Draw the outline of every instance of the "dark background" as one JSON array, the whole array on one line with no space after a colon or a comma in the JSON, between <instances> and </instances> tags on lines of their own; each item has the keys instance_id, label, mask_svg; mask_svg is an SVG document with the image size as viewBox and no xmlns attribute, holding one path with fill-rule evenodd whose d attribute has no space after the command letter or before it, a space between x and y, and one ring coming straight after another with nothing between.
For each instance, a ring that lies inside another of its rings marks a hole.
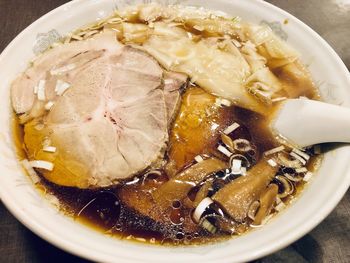
<instances>
[{"instance_id":1,"label":"dark background","mask_svg":"<svg viewBox=\"0 0 350 263\"><path fill-rule=\"evenodd\" d=\"M348 191L344 198L332 213L316 228L298 241L286 248L274 254L259 260L257 262L340 262L350 263L350 191ZM269 2L293 14L310 26L329 42L350 69L350 0L270 0ZM6 209L0 202L0 262L66 262L89 262L68 254L54 247L32 233L19 223ZM27 26L38 18L54 8L69 1L61 0L0 0L0 53L11 40Z\"/></svg>"}]
</instances>

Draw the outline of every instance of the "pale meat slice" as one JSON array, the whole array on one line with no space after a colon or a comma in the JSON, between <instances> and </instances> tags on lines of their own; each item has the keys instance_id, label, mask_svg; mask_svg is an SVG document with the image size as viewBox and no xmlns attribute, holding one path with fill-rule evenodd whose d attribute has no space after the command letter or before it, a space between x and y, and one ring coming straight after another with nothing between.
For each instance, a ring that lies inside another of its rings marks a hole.
<instances>
[{"instance_id":1,"label":"pale meat slice","mask_svg":"<svg viewBox=\"0 0 350 263\"><path fill-rule=\"evenodd\" d=\"M182 88L187 85L186 84L188 79L188 76L182 73L172 72L165 72L164 75L164 91L165 101L167 108L167 113L169 124L174 118L175 114L177 111L180 105L181 99L181 88Z\"/></svg>"},{"instance_id":2,"label":"pale meat slice","mask_svg":"<svg viewBox=\"0 0 350 263\"><path fill-rule=\"evenodd\" d=\"M56 157L46 159L46 155L36 149L28 149L32 157L52 161L55 165L53 172L45 172L44 177L57 184L82 188L89 188L110 186L131 177L150 166L162 156L168 137L167 127L168 123L162 80L163 71L155 60L144 52L128 47L123 47L116 55L106 56L87 62L81 69L70 76L71 87L62 96L58 96L54 105L45 117L45 127L41 132L49 135L50 143L57 148ZM35 131L35 136L40 136L40 131ZM26 136L30 136L27 131Z\"/></svg>"},{"instance_id":3,"label":"pale meat slice","mask_svg":"<svg viewBox=\"0 0 350 263\"><path fill-rule=\"evenodd\" d=\"M125 52L120 53L120 55L114 57L116 58L111 61L116 62L116 66L124 65L123 66L123 68L141 73L146 74L150 76L154 76L155 78L159 78L162 73L162 69L160 68L158 63L154 58L149 55L149 59L144 59L146 55L146 53L139 50L130 46L125 46L123 49Z\"/></svg>"},{"instance_id":4,"label":"pale meat slice","mask_svg":"<svg viewBox=\"0 0 350 263\"><path fill-rule=\"evenodd\" d=\"M120 108L118 106L113 113L115 117L118 116L121 124L117 129L119 136L118 147L124 158L131 165L130 169L137 171L150 165L150 159L155 160L159 157L161 157L162 149L165 145L164 144L168 137L167 130L166 111L163 92L160 90L155 90L146 97L140 99L135 102L123 104Z\"/></svg>"},{"instance_id":5,"label":"pale meat slice","mask_svg":"<svg viewBox=\"0 0 350 263\"><path fill-rule=\"evenodd\" d=\"M104 57L108 57L114 54L120 53L123 46L116 41L115 32L110 31L106 31L87 40L61 45L49 50L37 58L33 63L33 65L24 72L12 83L11 90L11 97L13 108L17 114L29 113L38 101L37 96L34 92L34 88L39 84L40 80L46 80L46 100L51 100L55 98L54 91L57 79L61 79L68 81L75 76L73 73L78 71L85 65L94 60Z\"/></svg>"}]
</instances>

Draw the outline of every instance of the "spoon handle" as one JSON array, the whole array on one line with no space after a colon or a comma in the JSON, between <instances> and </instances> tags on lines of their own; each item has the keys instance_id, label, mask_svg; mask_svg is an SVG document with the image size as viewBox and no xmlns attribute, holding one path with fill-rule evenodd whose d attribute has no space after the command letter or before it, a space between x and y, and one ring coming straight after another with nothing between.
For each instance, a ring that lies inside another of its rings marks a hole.
<instances>
[{"instance_id":1,"label":"spoon handle","mask_svg":"<svg viewBox=\"0 0 350 263\"><path fill-rule=\"evenodd\" d=\"M272 124L273 131L300 147L303 147L315 144L330 142L345 142L350 143L350 109L348 108L317 101L305 99L289 99L282 104Z\"/></svg>"}]
</instances>

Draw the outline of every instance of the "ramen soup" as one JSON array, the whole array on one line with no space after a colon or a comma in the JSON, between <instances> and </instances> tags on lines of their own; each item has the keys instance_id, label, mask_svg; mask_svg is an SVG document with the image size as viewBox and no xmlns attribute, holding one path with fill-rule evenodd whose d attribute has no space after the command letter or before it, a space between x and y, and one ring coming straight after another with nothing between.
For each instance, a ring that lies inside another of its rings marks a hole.
<instances>
[{"instance_id":1,"label":"ramen soup","mask_svg":"<svg viewBox=\"0 0 350 263\"><path fill-rule=\"evenodd\" d=\"M300 61L298 53L274 34L269 27L251 24L222 14L194 8L151 4L133 7L117 12L111 17L76 31L33 60L30 66L12 82L11 97L19 128L19 147L25 152L21 162L32 180L61 211L108 234L127 239L158 244L192 244L207 243L242 234L253 227L264 225L269 219L287 206L310 178L317 167L319 150L316 146L303 149L295 148L270 130L269 124L274 111L283 100L302 96L312 99L319 97L308 71Z\"/></svg>"}]
</instances>

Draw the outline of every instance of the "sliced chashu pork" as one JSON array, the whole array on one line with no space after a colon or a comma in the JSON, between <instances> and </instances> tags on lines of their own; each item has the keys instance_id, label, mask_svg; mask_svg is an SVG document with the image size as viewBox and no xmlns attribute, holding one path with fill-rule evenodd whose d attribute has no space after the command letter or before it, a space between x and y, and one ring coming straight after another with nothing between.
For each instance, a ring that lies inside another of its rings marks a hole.
<instances>
[{"instance_id":1,"label":"sliced chashu pork","mask_svg":"<svg viewBox=\"0 0 350 263\"><path fill-rule=\"evenodd\" d=\"M57 59L58 64L50 63L53 58L61 58L59 51L52 50L46 53L50 60L44 55L34 62L34 66L21 75L12 86L12 99L14 108L17 113L28 113L36 107L41 108L48 100L41 102L34 95L35 80L40 80L46 77L46 94L54 103L50 111L41 118L37 118L25 125L25 141L30 159L45 160L55 163L55 167L52 172L44 172L44 176L52 182L62 185L84 188L106 186L117 183L119 180L128 178L152 164L161 155L168 137L168 118L162 82L163 71L155 60L145 53L136 49L118 44L113 34L105 33L100 35L93 40L70 44L75 50L77 54L68 52L64 46L59 48L65 59ZM57 79L69 83L70 87L60 97L51 90L55 88L54 83ZM47 153L42 148L43 141L48 142L58 150L54 153ZM24 89L31 90L30 96L25 94ZM97 41L104 39L100 49ZM38 127L37 122L44 122L44 126ZM91 53L102 53L94 58ZM30 76L30 83L26 82L27 76ZM86 45L93 49L85 50ZM66 67L73 63L74 67ZM25 103L26 96L30 99ZM85 47L79 48L79 43Z\"/></svg>"},{"instance_id":2,"label":"sliced chashu pork","mask_svg":"<svg viewBox=\"0 0 350 263\"><path fill-rule=\"evenodd\" d=\"M169 124L173 119L173 117L177 114L175 114L180 106L181 98L180 88L186 85L187 84L188 76L184 74L175 72L165 72L164 75L164 91L165 101L167 109L167 113Z\"/></svg>"},{"instance_id":3,"label":"sliced chashu pork","mask_svg":"<svg viewBox=\"0 0 350 263\"><path fill-rule=\"evenodd\" d=\"M18 77L13 83L11 89L11 97L13 108L17 114L23 114L22 120L25 122L33 118L41 116L45 113L44 109L47 102L51 102L57 100L56 88L57 80L61 80L64 84L68 82L86 65L101 58L110 56L112 54L116 55L121 52L123 45L116 41L115 33L111 31L106 31L102 34L99 34L90 39L59 46L46 52L35 60L32 66ZM171 120L176 111L180 101L180 88L186 84L188 76L184 74L175 72L164 72L164 86L163 86L168 115L168 119ZM138 57L135 51L133 56L129 57L129 61L123 60L125 66L131 68L138 64L138 70L146 70L147 64L142 64L143 62ZM45 80L45 101L38 100L38 96L34 90L42 80Z\"/></svg>"},{"instance_id":4,"label":"sliced chashu pork","mask_svg":"<svg viewBox=\"0 0 350 263\"><path fill-rule=\"evenodd\" d=\"M115 33L111 31L107 31L102 34L97 35L95 37L85 41L74 42L69 44L61 45L47 51L33 61L33 65L17 77L13 83L11 89L11 98L13 107L16 113L29 113L38 101L37 95L34 92L35 87L39 85L40 80L46 80L45 91L46 95L46 99L53 99L54 95L54 91L57 79L65 79L69 78L68 72L72 73L75 69L80 68L85 64L102 57L106 57L121 52L122 45L116 41Z\"/></svg>"}]
</instances>

